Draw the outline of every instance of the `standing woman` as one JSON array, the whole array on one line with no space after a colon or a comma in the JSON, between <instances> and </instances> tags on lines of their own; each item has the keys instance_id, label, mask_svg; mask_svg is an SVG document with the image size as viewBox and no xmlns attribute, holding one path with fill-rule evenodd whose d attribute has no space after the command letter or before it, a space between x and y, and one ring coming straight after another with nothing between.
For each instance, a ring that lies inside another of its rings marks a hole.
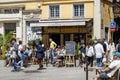
<instances>
[{"instance_id":1,"label":"standing woman","mask_svg":"<svg viewBox=\"0 0 120 80\"><path fill-rule=\"evenodd\" d=\"M86 45L84 44L83 43L80 49L82 54L82 62L85 63L86 51Z\"/></svg>"},{"instance_id":2,"label":"standing woman","mask_svg":"<svg viewBox=\"0 0 120 80\"><path fill-rule=\"evenodd\" d=\"M36 41L36 48L35 49L37 61L39 66L38 70L40 70L43 66L42 65L42 61L44 57L44 52L41 41Z\"/></svg>"},{"instance_id":3,"label":"standing woman","mask_svg":"<svg viewBox=\"0 0 120 80\"><path fill-rule=\"evenodd\" d=\"M110 61L110 63L113 59L113 55L116 50L115 49L115 45L113 41L111 40L113 39L110 39L108 44L109 50L108 57L108 61Z\"/></svg>"},{"instance_id":4,"label":"standing woman","mask_svg":"<svg viewBox=\"0 0 120 80\"><path fill-rule=\"evenodd\" d=\"M94 53L94 50L92 44L93 43L88 43L87 47L86 48L86 52L88 64L89 65L92 67L93 67Z\"/></svg>"}]
</instances>

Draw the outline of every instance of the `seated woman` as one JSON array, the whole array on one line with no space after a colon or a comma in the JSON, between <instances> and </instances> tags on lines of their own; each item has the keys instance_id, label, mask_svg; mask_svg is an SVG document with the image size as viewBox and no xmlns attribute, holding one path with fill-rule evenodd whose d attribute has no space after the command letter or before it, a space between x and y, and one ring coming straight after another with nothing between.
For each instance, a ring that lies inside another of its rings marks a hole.
<instances>
[{"instance_id":1,"label":"seated woman","mask_svg":"<svg viewBox=\"0 0 120 80\"><path fill-rule=\"evenodd\" d=\"M57 57L57 59L59 59L63 60L65 56L66 52L65 46L64 48L63 46L59 53Z\"/></svg>"}]
</instances>

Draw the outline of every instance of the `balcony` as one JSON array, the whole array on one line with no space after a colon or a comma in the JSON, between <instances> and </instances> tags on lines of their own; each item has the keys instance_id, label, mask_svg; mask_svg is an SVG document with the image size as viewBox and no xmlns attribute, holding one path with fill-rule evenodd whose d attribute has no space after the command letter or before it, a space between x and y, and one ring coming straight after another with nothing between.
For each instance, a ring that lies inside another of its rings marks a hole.
<instances>
[{"instance_id":1,"label":"balcony","mask_svg":"<svg viewBox=\"0 0 120 80\"><path fill-rule=\"evenodd\" d=\"M10 20L14 21L17 21L21 19L22 18L22 14L18 14L20 13L16 14L0 14L0 21L12 21Z\"/></svg>"}]
</instances>

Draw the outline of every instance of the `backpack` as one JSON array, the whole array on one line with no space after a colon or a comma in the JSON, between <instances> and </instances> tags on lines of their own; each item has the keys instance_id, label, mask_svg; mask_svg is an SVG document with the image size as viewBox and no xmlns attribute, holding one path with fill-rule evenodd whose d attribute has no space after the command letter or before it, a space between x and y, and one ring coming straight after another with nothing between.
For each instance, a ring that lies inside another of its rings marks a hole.
<instances>
[{"instance_id":1,"label":"backpack","mask_svg":"<svg viewBox=\"0 0 120 80\"><path fill-rule=\"evenodd\" d=\"M12 47L14 47L15 51L18 51L18 45L16 44Z\"/></svg>"},{"instance_id":2,"label":"backpack","mask_svg":"<svg viewBox=\"0 0 120 80\"><path fill-rule=\"evenodd\" d=\"M118 44L118 52L120 52L120 44Z\"/></svg>"},{"instance_id":3,"label":"backpack","mask_svg":"<svg viewBox=\"0 0 120 80\"><path fill-rule=\"evenodd\" d=\"M103 44L103 48L106 53L107 50L107 46L104 42Z\"/></svg>"}]
</instances>

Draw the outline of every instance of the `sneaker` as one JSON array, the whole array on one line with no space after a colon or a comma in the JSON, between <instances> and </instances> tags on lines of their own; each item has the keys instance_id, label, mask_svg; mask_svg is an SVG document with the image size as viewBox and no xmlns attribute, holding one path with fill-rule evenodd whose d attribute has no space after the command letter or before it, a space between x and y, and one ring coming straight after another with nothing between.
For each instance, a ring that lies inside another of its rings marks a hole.
<instances>
[{"instance_id":1,"label":"sneaker","mask_svg":"<svg viewBox=\"0 0 120 80\"><path fill-rule=\"evenodd\" d=\"M21 69L25 69L25 67L21 67Z\"/></svg>"},{"instance_id":2,"label":"sneaker","mask_svg":"<svg viewBox=\"0 0 120 80\"><path fill-rule=\"evenodd\" d=\"M11 72L19 72L16 70L11 70Z\"/></svg>"}]
</instances>

